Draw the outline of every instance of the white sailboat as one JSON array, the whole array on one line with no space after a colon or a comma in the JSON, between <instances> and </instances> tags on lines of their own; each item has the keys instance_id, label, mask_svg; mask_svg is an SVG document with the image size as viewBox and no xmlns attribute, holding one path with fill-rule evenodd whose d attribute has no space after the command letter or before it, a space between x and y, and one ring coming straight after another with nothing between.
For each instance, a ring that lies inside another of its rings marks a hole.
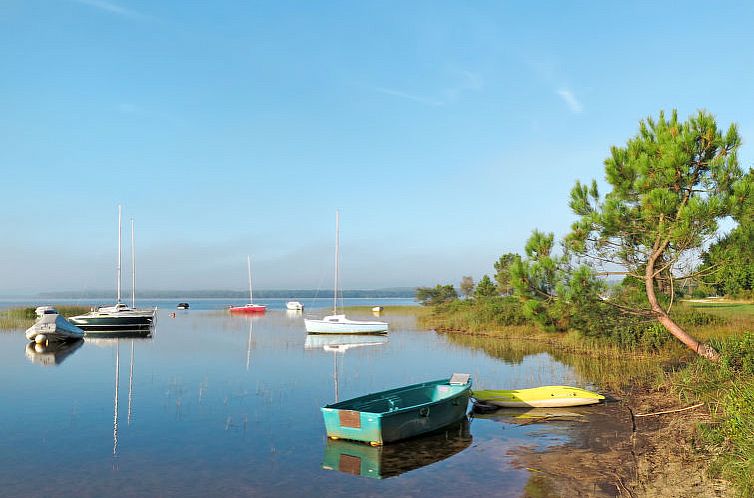
<instances>
[{"instance_id":1,"label":"white sailboat","mask_svg":"<svg viewBox=\"0 0 754 498\"><path fill-rule=\"evenodd\" d=\"M69 321L85 331L86 335L99 334L115 334L150 335L156 312L156 308L140 309L135 308L135 264L134 231L133 219L131 222L131 246L132 268L132 307L121 302L121 269L122 249L121 245L122 225L122 207L118 205L118 255L116 271L117 287L116 303L112 306L102 306L86 314L71 317Z\"/></svg>"},{"instance_id":2,"label":"white sailboat","mask_svg":"<svg viewBox=\"0 0 754 498\"><path fill-rule=\"evenodd\" d=\"M336 210L336 229L335 262L334 292L333 297L333 313L320 319L306 319L304 320L307 333L314 334L383 334L388 332L388 323L379 321L369 321L351 320L347 318L345 314L338 314L337 305L339 270L339 212Z\"/></svg>"}]
</instances>

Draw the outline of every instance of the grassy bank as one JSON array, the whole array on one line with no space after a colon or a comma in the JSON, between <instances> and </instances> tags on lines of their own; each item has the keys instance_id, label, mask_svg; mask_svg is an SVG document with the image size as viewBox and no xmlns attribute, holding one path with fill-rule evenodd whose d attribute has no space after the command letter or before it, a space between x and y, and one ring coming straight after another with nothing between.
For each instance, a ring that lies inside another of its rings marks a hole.
<instances>
[{"instance_id":1,"label":"grassy bank","mask_svg":"<svg viewBox=\"0 0 754 498\"><path fill-rule=\"evenodd\" d=\"M25 329L31 326L34 322L36 318L35 312L35 308L31 307L22 307L0 311L0 330L14 330ZM54 306L63 316L68 317L88 312L90 307L78 306Z\"/></svg>"},{"instance_id":2,"label":"grassy bank","mask_svg":"<svg viewBox=\"0 0 754 498\"><path fill-rule=\"evenodd\" d=\"M669 380L676 392L687 403L705 403L712 421L698 425L698 444L715 456L710 465L711 473L732 482L742 496L754 496L754 418L754 334L748 333L710 342L722 355L720 364L714 364L697 358Z\"/></svg>"},{"instance_id":3,"label":"grassy bank","mask_svg":"<svg viewBox=\"0 0 754 498\"><path fill-rule=\"evenodd\" d=\"M387 314L397 316L411 316L420 317L429 314L430 310L425 307L410 305L389 305L387 306L383 306L382 314ZM374 314L372 310L373 306L347 306L341 309L342 312L352 314Z\"/></svg>"},{"instance_id":4,"label":"grassy bank","mask_svg":"<svg viewBox=\"0 0 754 498\"><path fill-rule=\"evenodd\" d=\"M517 314L516 307L498 303L488 306L459 302L433 308L417 317L422 326L447 333L450 340L509 362L521 362L525 356L545 352L574 369L584 381L632 400L637 405L644 404L643 393L666 392L677 397L677 405L681 407L704 402L708 415L702 423L686 422L697 449L669 447L668 451L700 451L713 457L708 461L711 474L725 479L734 485L741 496L754 496L754 396L754 319L753 304L714 301L675 304L673 315L685 329L701 340L709 342L722 353L721 363L714 364L699 358L661 329L635 342L618 344L604 338L586 337L574 331L559 333L543 332ZM672 447L676 441L667 440L664 444Z\"/></svg>"}]
</instances>

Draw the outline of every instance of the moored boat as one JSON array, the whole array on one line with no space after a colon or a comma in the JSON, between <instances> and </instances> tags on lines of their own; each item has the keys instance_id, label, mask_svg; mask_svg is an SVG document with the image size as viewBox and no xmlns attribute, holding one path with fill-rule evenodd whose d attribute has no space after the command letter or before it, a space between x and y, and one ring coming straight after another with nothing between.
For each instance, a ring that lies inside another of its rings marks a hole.
<instances>
[{"instance_id":1,"label":"moored boat","mask_svg":"<svg viewBox=\"0 0 754 498\"><path fill-rule=\"evenodd\" d=\"M301 302L297 301L290 301L286 303L286 309L294 311L301 311L304 309L304 305Z\"/></svg>"},{"instance_id":2,"label":"moored boat","mask_svg":"<svg viewBox=\"0 0 754 498\"><path fill-rule=\"evenodd\" d=\"M185 302L181 302L175 307L180 310L185 310L189 309L190 306L189 303Z\"/></svg>"},{"instance_id":3,"label":"moored boat","mask_svg":"<svg viewBox=\"0 0 754 498\"><path fill-rule=\"evenodd\" d=\"M73 341L81 339L84 335L84 331L61 316L55 308L50 306L44 306L35 308L35 313L38 317L35 323L26 330L25 334L27 339L38 344L46 344L49 342L58 342Z\"/></svg>"},{"instance_id":4,"label":"moored boat","mask_svg":"<svg viewBox=\"0 0 754 498\"><path fill-rule=\"evenodd\" d=\"M337 306L339 274L339 212L336 211L336 232L335 255L335 267L333 301L333 313L320 319L304 318L306 333L315 334L384 334L388 332L388 323L379 321L372 321L350 320L343 314L338 314Z\"/></svg>"},{"instance_id":5,"label":"moored boat","mask_svg":"<svg viewBox=\"0 0 754 498\"><path fill-rule=\"evenodd\" d=\"M131 254L132 262L131 266L132 278L132 303L131 307L121 302L121 270L122 248L121 240L122 230L122 207L118 205L118 254L116 270L116 304L109 306L102 306L92 310L88 313L69 318L71 322L85 331L85 335L117 335L150 336L155 320L155 316L157 308L141 309L136 308L135 299L136 274L135 266L134 229L133 218L131 222Z\"/></svg>"},{"instance_id":6,"label":"moored boat","mask_svg":"<svg viewBox=\"0 0 754 498\"><path fill-rule=\"evenodd\" d=\"M366 395L325 406L321 409L328 437L335 439L346 439L366 442L376 446L432 432L459 421L466 416L468 401L470 396L471 380L469 374L454 374L451 378L421 383Z\"/></svg>"},{"instance_id":7,"label":"moored boat","mask_svg":"<svg viewBox=\"0 0 754 498\"><path fill-rule=\"evenodd\" d=\"M254 304L253 301L253 297L252 284L251 273L250 256L247 256L248 281L249 285L249 292L250 296L249 303L241 306L229 306L228 308L229 312L234 313L240 313L244 314L251 313L262 313L266 312L266 305Z\"/></svg>"},{"instance_id":8,"label":"moored boat","mask_svg":"<svg viewBox=\"0 0 754 498\"><path fill-rule=\"evenodd\" d=\"M535 388L512 390L482 390L473 392L473 396L476 400L501 407L517 408L540 407L568 407L595 404L605 399L602 395L578 388L567 386L543 386Z\"/></svg>"},{"instance_id":9,"label":"moored boat","mask_svg":"<svg viewBox=\"0 0 754 498\"><path fill-rule=\"evenodd\" d=\"M72 322L85 331L86 335L97 335L118 334L122 333L130 335L143 336L150 335L154 321L156 309L134 309L121 302L113 306L100 307L93 310L88 313L69 318Z\"/></svg>"}]
</instances>

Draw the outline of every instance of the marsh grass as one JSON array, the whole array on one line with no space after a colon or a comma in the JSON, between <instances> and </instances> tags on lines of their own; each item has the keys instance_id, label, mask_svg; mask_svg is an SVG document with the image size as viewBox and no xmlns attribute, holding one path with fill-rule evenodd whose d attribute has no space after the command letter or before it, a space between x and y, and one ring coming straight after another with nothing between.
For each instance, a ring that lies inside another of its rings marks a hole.
<instances>
[{"instance_id":1,"label":"marsh grass","mask_svg":"<svg viewBox=\"0 0 754 498\"><path fill-rule=\"evenodd\" d=\"M0 330L6 330L4 331L25 329L31 326L36 319L35 311L35 307L21 307L19 308L11 308L0 312ZM63 316L68 317L88 312L90 307L78 306L54 306Z\"/></svg>"},{"instance_id":2,"label":"marsh grass","mask_svg":"<svg viewBox=\"0 0 754 498\"><path fill-rule=\"evenodd\" d=\"M430 311L427 307L408 305L389 305L387 306L383 306L383 311L379 314L384 315L413 316L418 317L428 314ZM347 306L339 309L346 313L359 314L364 315L373 314L372 310L373 306Z\"/></svg>"},{"instance_id":3,"label":"marsh grass","mask_svg":"<svg viewBox=\"0 0 754 498\"><path fill-rule=\"evenodd\" d=\"M748 333L719 340L712 340L712 345L722 354L719 365L697 358L671 379L673 386L684 401L691 402L706 402L712 418L711 422L702 424L698 426L701 443L717 457L711 462L710 471L715 475L726 479L735 484L741 496L754 496L754 401L754 334Z\"/></svg>"}]
</instances>

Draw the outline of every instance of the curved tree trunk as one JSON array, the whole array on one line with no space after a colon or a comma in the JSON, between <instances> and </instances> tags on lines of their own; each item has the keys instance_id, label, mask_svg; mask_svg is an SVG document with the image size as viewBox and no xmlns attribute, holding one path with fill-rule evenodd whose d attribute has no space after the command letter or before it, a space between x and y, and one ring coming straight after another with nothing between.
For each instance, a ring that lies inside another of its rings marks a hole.
<instances>
[{"instance_id":1,"label":"curved tree trunk","mask_svg":"<svg viewBox=\"0 0 754 498\"><path fill-rule=\"evenodd\" d=\"M701 356L715 362L719 360L719 353L713 348L706 344L700 342L690 335L674 322L660 305L657 299L654 287L655 271L654 269L656 261L662 253L665 243L660 248L656 248L648 259L645 276L645 287L648 299L652 310L660 323L674 336L689 348Z\"/></svg>"}]
</instances>

